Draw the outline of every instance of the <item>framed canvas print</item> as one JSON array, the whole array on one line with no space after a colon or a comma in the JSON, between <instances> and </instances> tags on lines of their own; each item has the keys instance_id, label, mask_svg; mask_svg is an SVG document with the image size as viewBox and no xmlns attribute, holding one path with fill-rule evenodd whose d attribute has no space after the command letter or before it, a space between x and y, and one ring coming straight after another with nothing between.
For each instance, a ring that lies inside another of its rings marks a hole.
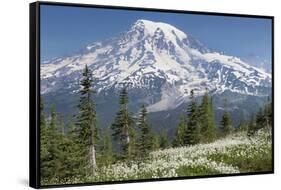
<instances>
[{"instance_id":1,"label":"framed canvas print","mask_svg":"<svg viewBox=\"0 0 281 190\"><path fill-rule=\"evenodd\" d=\"M273 119L274 93L273 17L265 16L171 10L44 2L30 3L30 186L35 188L135 182L260 174L274 173L273 135L274 125Z\"/></svg>"}]
</instances>

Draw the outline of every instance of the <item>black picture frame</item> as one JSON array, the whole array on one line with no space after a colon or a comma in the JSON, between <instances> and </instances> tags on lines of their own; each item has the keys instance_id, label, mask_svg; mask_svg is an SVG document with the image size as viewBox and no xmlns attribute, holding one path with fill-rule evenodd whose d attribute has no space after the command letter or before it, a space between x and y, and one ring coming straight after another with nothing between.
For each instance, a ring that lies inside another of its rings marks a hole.
<instances>
[{"instance_id":1,"label":"black picture frame","mask_svg":"<svg viewBox=\"0 0 281 190\"><path fill-rule=\"evenodd\" d=\"M129 7L122 6L96 5L87 4L69 3L38 1L39 2L30 3L29 8L29 29L30 49L29 82L30 89L29 90L29 124L30 122L29 131L29 186L35 188L44 188L65 187L110 184L145 182L188 179L203 178L225 177L250 175L267 174L274 174L274 17L272 16L255 15L226 13L193 11L181 10L171 10L151 8ZM272 109L273 115L272 122L273 120L272 133L272 171L262 172L256 172L233 174L210 175L206 176L179 177L171 178L150 179L122 181L88 183L74 184L60 185L52 185L42 186L40 183L40 116L39 112L40 110L40 5L51 5L69 7L103 8L104 9L132 10L137 11L160 12L175 13L182 13L200 15L205 15L228 16L234 17L257 18L262 18L271 20L272 26L271 42L272 46Z\"/></svg>"}]
</instances>

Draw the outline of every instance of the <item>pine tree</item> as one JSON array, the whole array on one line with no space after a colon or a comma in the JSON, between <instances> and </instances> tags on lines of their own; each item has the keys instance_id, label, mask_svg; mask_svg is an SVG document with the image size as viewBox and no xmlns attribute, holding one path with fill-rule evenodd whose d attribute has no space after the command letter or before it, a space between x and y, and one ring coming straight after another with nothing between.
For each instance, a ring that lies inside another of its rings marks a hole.
<instances>
[{"instance_id":1,"label":"pine tree","mask_svg":"<svg viewBox=\"0 0 281 190\"><path fill-rule=\"evenodd\" d=\"M246 123L242 120L243 121L240 121L239 125L238 123L237 131L247 131L247 127L248 128Z\"/></svg>"},{"instance_id":2,"label":"pine tree","mask_svg":"<svg viewBox=\"0 0 281 190\"><path fill-rule=\"evenodd\" d=\"M112 163L113 161L113 156L112 145L111 138L109 133L106 133L104 140L104 155L105 155L104 157L106 161L106 163L107 165Z\"/></svg>"},{"instance_id":3,"label":"pine tree","mask_svg":"<svg viewBox=\"0 0 281 190\"><path fill-rule=\"evenodd\" d=\"M119 104L119 109L117 113L113 123L111 126L111 128L113 132L113 136L115 141L119 142L121 150L120 149L122 159L129 159L134 157L135 140L134 142L135 133L133 127L134 122L131 114L128 110L128 96L126 88L121 89Z\"/></svg>"},{"instance_id":4,"label":"pine tree","mask_svg":"<svg viewBox=\"0 0 281 190\"><path fill-rule=\"evenodd\" d=\"M48 161L48 142L47 129L45 117L44 107L44 103L42 98L41 97L40 106L40 160L41 166L40 164L41 174L42 178L48 178L48 170L49 170L47 165L46 164Z\"/></svg>"},{"instance_id":5,"label":"pine tree","mask_svg":"<svg viewBox=\"0 0 281 190\"><path fill-rule=\"evenodd\" d=\"M199 143L200 139L200 125L199 120L198 109L196 101L194 95L194 90L191 90L190 97L190 102L187 111L187 122L184 139L184 144L187 145L193 145Z\"/></svg>"},{"instance_id":6,"label":"pine tree","mask_svg":"<svg viewBox=\"0 0 281 190\"><path fill-rule=\"evenodd\" d=\"M42 150L40 155L41 161L41 173L42 179L46 179L51 180L55 178L60 181L65 180L73 175L73 171L70 171L71 168L69 163L72 163L72 161L68 161L71 156L67 150L73 148L67 143L68 139L63 132L64 125L61 118L59 118L54 106L51 109L51 115L50 120L47 127L45 122L44 105L42 100L40 105L41 109L40 121L41 127L45 126L41 132L41 140L40 138L41 150Z\"/></svg>"},{"instance_id":7,"label":"pine tree","mask_svg":"<svg viewBox=\"0 0 281 190\"><path fill-rule=\"evenodd\" d=\"M208 93L206 92L203 97L202 100L202 102L199 108L199 114L201 130L200 131L201 141L204 142L209 142L215 139L215 132L216 128L215 124L214 113L212 104L212 100L209 97Z\"/></svg>"},{"instance_id":8,"label":"pine tree","mask_svg":"<svg viewBox=\"0 0 281 190\"><path fill-rule=\"evenodd\" d=\"M75 127L71 120L70 119L65 127L65 133L64 138L61 144L61 147L64 153L62 160L63 160L63 166L62 170L65 170L65 176L66 178L70 178L74 176L79 176L80 174L79 167L80 163L76 161L80 159L79 157L80 155L76 153L78 153L80 148L78 144L76 144L76 141Z\"/></svg>"},{"instance_id":9,"label":"pine tree","mask_svg":"<svg viewBox=\"0 0 281 190\"><path fill-rule=\"evenodd\" d=\"M258 130L262 128L266 128L269 129L272 125L272 103L268 100L267 104L265 105L264 106L264 107L259 109L258 113L256 115L256 130Z\"/></svg>"},{"instance_id":10,"label":"pine tree","mask_svg":"<svg viewBox=\"0 0 281 190\"><path fill-rule=\"evenodd\" d=\"M181 114L180 119L178 125L176 129L175 136L173 143L173 146L176 147L180 146L184 146L184 138L186 127L186 121L184 116L182 115Z\"/></svg>"},{"instance_id":11,"label":"pine tree","mask_svg":"<svg viewBox=\"0 0 281 190\"><path fill-rule=\"evenodd\" d=\"M241 111L240 114L240 121L237 127L236 126L236 131L247 131L248 126L247 125L246 121L245 120L245 116L244 111Z\"/></svg>"},{"instance_id":12,"label":"pine tree","mask_svg":"<svg viewBox=\"0 0 281 190\"><path fill-rule=\"evenodd\" d=\"M273 111L272 106L272 101L269 100L269 102L266 108L266 112L267 126L268 128L272 127L272 122L273 118L272 111Z\"/></svg>"},{"instance_id":13,"label":"pine tree","mask_svg":"<svg viewBox=\"0 0 281 190\"><path fill-rule=\"evenodd\" d=\"M74 132L73 133L74 127L73 125L69 120L66 126L64 122L62 115L58 114L57 115L57 137L58 159L58 165L56 178L61 182L65 182L74 177L80 177L80 173L81 172L76 169L79 168L79 163L76 161L80 159L77 154L81 148L75 143Z\"/></svg>"},{"instance_id":14,"label":"pine tree","mask_svg":"<svg viewBox=\"0 0 281 190\"><path fill-rule=\"evenodd\" d=\"M111 138L110 133L108 129L106 129L101 139L100 152L100 163L104 165L108 165L112 163L114 161L113 158L113 152Z\"/></svg>"},{"instance_id":15,"label":"pine tree","mask_svg":"<svg viewBox=\"0 0 281 190\"><path fill-rule=\"evenodd\" d=\"M164 149L169 147L169 141L167 135L167 133L162 130L160 133L159 138L159 147L160 149Z\"/></svg>"},{"instance_id":16,"label":"pine tree","mask_svg":"<svg viewBox=\"0 0 281 190\"><path fill-rule=\"evenodd\" d=\"M231 123L230 114L226 111L224 111L222 116L221 125L221 132L225 135L229 134L231 131Z\"/></svg>"},{"instance_id":17,"label":"pine tree","mask_svg":"<svg viewBox=\"0 0 281 190\"><path fill-rule=\"evenodd\" d=\"M78 160L80 167L80 173L82 176L91 175L93 174L97 166L96 161L96 152L95 148L96 142L98 138L96 121L96 117L95 104L93 100L93 95L94 91L92 89L92 74L90 70L86 64L83 74L83 78L81 82L80 97L78 108L78 114L76 117L77 121L75 126L76 142L80 149L78 153Z\"/></svg>"},{"instance_id":18,"label":"pine tree","mask_svg":"<svg viewBox=\"0 0 281 190\"><path fill-rule=\"evenodd\" d=\"M59 164L57 170L58 170L57 177L60 181L66 181L74 176L78 176L80 174L76 173L76 166L77 168L76 161L76 157L74 157L75 153L72 151L75 150L75 145L71 138L70 139L67 135L60 133L59 136L58 151L59 149L59 156L58 160Z\"/></svg>"},{"instance_id":19,"label":"pine tree","mask_svg":"<svg viewBox=\"0 0 281 190\"><path fill-rule=\"evenodd\" d=\"M140 136L138 142L138 150L140 158L145 157L146 157L151 150L152 148L152 139L151 130L149 125L147 122L147 111L144 105L141 106L140 114L138 122L138 127L140 131Z\"/></svg>"},{"instance_id":20,"label":"pine tree","mask_svg":"<svg viewBox=\"0 0 281 190\"><path fill-rule=\"evenodd\" d=\"M49 178L57 177L58 175L58 169L60 166L59 158L60 154L60 151L58 147L59 143L58 139L59 139L58 135L58 131L57 124L58 124L57 119L57 115L54 105L51 109L51 116L48 128L47 129L46 134L48 142L47 145L47 156L46 160L43 161L42 166L47 169L43 172L46 172L42 175L45 176Z\"/></svg>"},{"instance_id":21,"label":"pine tree","mask_svg":"<svg viewBox=\"0 0 281 190\"><path fill-rule=\"evenodd\" d=\"M260 108L256 115L256 130L263 128L267 125L267 116L266 109L264 109Z\"/></svg>"},{"instance_id":22,"label":"pine tree","mask_svg":"<svg viewBox=\"0 0 281 190\"><path fill-rule=\"evenodd\" d=\"M67 163L67 158L66 149L68 148L67 145L68 140L66 136L65 135L65 130L63 118L59 113L56 113L56 120L57 136L56 134L57 140L58 157L57 164L58 162L57 172L57 176L56 176L59 181L65 180L67 178L66 174L67 172L67 168L65 168L65 166Z\"/></svg>"},{"instance_id":23,"label":"pine tree","mask_svg":"<svg viewBox=\"0 0 281 190\"><path fill-rule=\"evenodd\" d=\"M229 134L232 130L232 125L231 118L229 113L226 109L227 109L227 102L225 99L224 108L225 110L224 110L221 121L221 124L220 128L223 135L225 135Z\"/></svg>"},{"instance_id":24,"label":"pine tree","mask_svg":"<svg viewBox=\"0 0 281 190\"><path fill-rule=\"evenodd\" d=\"M40 103L40 126L42 127L46 127L46 121L44 107L44 102L42 97L41 96Z\"/></svg>"},{"instance_id":25,"label":"pine tree","mask_svg":"<svg viewBox=\"0 0 281 190\"><path fill-rule=\"evenodd\" d=\"M247 134L249 137L253 135L255 134L253 133L255 133L257 129L255 121L255 117L253 116L252 116L250 121L248 125L248 129Z\"/></svg>"},{"instance_id":26,"label":"pine tree","mask_svg":"<svg viewBox=\"0 0 281 190\"><path fill-rule=\"evenodd\" d=\"M63 135L67 134L66 133L64 122L64 119L62 114L57 114L58 125L58 129L59 133L61 133Z\"/></svg>"},{"instance_id":27,"label":"pine tree","mask_svg":"<svg viewBox=\"0 0 281 190\"><path fill-rule=\"evenodd\" d=\"M158 135L156 134L152 134L152 150L158 150L160 148L160 144L159 140L160 140Z\"/></svg>"},{"instance_id":28,"label":"pine tree","mask_svg":"<svg viewBox=\"0 0 281 190\"><path fill-rule=\"evenodd\" d=\"M217 129L215 117L215 113L213 103L213 99L211 96L210 101L210 108L209 106L210 111L211 129L213 129L213 138L216 138L217 134Z\"/></svg>"},{"instance_id":29,"label":"pine tree","mask_svg":"<svg viewBox=\"0 0 281 190\"><path fill-rule=\"evenodd\" d=\"M265 115L266 127L268 128L272 127L272 121L273 117L272 112L272 103L269 99L268 102L268 103L265 108Z\"/></svg>"}]
</instances>

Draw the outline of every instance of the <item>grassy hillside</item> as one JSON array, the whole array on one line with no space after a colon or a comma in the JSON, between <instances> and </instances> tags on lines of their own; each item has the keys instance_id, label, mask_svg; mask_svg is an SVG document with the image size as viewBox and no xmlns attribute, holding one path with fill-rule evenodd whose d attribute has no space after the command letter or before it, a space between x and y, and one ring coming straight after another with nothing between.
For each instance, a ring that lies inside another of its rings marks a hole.
<instances>
[{"instance_id":1,"label":"grassy hillside","mask_svg":"<svg viewBox=\"0 0 281 190\"><path fill-rule=\"evenodd\" d=\"M245 132L235 133L211 143L177 148L172 148L151 152L148 158L142 161L121 162L99 168L94 176L90 176L86 179L74 179L70 181L59 182L60 183L98 182L101 181L112 181L129 180L172 177L187 176L195 176L221 174L229 174L250 172L271 171L272 169L272 150L271 133L264 129L257 132L253 137L249 138ZM53 184L58 182L54 180ZM49 180L47 184L51 184Z\"/></svg>"}]
</instances>

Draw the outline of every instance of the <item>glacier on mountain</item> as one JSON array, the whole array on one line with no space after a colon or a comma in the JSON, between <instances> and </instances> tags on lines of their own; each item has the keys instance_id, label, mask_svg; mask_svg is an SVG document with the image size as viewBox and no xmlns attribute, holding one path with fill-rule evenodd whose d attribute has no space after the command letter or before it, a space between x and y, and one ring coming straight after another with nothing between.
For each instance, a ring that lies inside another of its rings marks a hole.
<instances>
[{"instance_id":1,"label":"glacier on mountain","mask_svg":"<svg viewBox=\"0 0 281 190\"><path fill-rule=\"evenodd\" d=\"M152 112L171 109L175 108L184 102L188 101L188 93L191 89L195 90L196 95L200 96L207 90L212 93L221 93L227 90L233 92L241 94L257 96L267 96L269 87L271 89L271 74L265 72L244 62L239 58L212 51L191 36L171 25L166 23L149 21L141 19L135 22L127 31L116 37L100 42L96 42L87 46L80 52L71 56L56 59L41 65L41 94L54 93L63 89L69 93L76 93L79 88L79 81L81 78L81 73L86 63L93 72L94 84L95 90L99 93L113 89L117 90L125 86L130 89L145 89L149 93L157 90L160 99L157 101L148 103L148 110Z\"/></svg>"}]
</instances>

